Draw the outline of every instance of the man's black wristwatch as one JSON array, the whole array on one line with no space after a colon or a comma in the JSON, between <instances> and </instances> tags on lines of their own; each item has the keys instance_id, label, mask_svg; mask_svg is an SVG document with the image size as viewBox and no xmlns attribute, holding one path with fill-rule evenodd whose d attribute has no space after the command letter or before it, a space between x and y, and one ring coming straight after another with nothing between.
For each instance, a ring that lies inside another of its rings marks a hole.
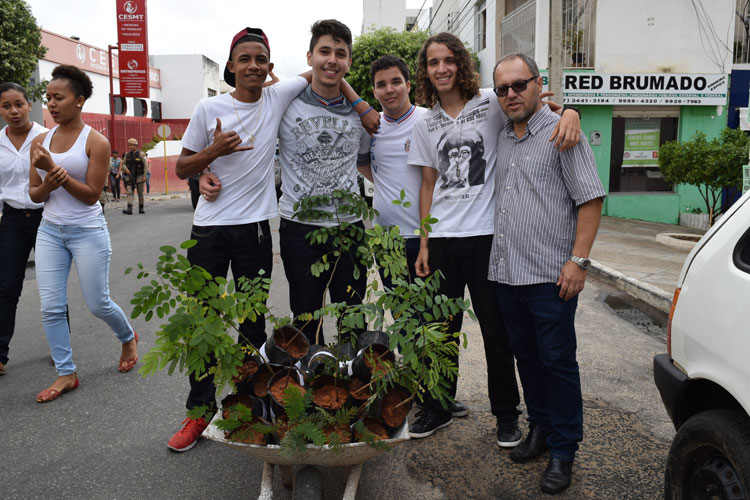
<instances>
[{"instance_id":1,"label":"man's black wristwatch","mask_svg":"<svg viewBox=\"0 0 750 500\"><path fill-rule=\"evenodd\" d=\"M571 255L568 259L577 265L578 265L581 270L586 271L591 267L591 262L589 258L584 258Z\"/></svg>"}]
</instances>

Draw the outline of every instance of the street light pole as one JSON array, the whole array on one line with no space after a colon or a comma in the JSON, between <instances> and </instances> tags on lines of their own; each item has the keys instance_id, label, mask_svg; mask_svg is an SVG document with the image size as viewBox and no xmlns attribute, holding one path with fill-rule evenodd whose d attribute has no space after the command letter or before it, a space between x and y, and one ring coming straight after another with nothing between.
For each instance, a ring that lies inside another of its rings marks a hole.
<instances>
[{"instance_id":1,"label":"street light pole","mask_svg":"<svg viewBox=\"0 0 750 500\"><path fill-rule=\"evenodd\" d=\"M550 20L549 59L548 63L549 73L549 90L554 93L553 100L561 104L563 103L562 85L563 30L563 8L562 4L563 0L550 0Z\"/></svg>"},{"instance_id":2,"label":"street light pole","mask_svg":"<svg viewBox=\"0 0 750 500\"><path fill-rule=\"evenodd\" d=\"M109 96L110 118L109 132L108 134L111 147L113 150L115 147L115 142L116 136L114 120L115 116L113 86L113 68L112 49L118 49L118 45L108 45L108 54L109 76Z\"/></svg>"}]
</instances>

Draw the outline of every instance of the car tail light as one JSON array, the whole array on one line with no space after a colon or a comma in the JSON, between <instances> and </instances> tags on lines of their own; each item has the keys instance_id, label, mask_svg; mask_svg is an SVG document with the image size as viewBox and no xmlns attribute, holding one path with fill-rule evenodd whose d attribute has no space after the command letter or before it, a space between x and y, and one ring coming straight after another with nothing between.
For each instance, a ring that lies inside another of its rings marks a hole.
<instances>
[{"instance_id":1,"label":"car tail light","mask_svg":"<svg viewBox=\"0 0 750 500\"><path fill-rule=\"evenodd\" d=\"M667 347L668 353L671 358L671 338L672 322L677 302L680 292L681 288L676 288L673 298L669 313L668 319L667 330Z\"/></svg>"}]
</instances>

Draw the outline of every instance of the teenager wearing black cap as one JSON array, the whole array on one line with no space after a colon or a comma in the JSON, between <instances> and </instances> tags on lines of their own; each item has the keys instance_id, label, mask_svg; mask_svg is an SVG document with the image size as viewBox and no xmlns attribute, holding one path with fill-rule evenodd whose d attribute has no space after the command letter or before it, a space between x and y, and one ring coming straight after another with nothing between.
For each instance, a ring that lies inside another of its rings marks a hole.
<instances>
[{"instance_id":1,"label":"teenager wearing black cap","mask_svg":"<svg viewBox=\"0 0 750 500\"><path fill-rule=\"evenodd\" d=\"M262 269L266 276L270 276L273 262L269 219L278 214L274 182L273 161L279 124L287 106L308 84L309 74L271 85L265 83L269 74L273 77L268 38L260 28L245 28L233 37L224 73L225 81L236 88L233 92L205 99L198 104L182 140L183 149L176 165L177 174L182 180L201 173L210 167L210 171L202 175L201 190L204 194L199 200L195 211L191 235L198 243L188 250L187 257L192 264L201 266L214 276L226 276L230 264L235 281L242 276L254 279ZM208 374L203 378L190 374L191 389L186 405L190 409L200 406L207 406L210 412L216 410L214 377ZM207 425L207 418L187 418L168 444L171 450L182 452L192 448ZM261 315L255 321L245 320L240 327L239 342L260 347L266 339L265 318Z\"/></svg>"}]
</instances>

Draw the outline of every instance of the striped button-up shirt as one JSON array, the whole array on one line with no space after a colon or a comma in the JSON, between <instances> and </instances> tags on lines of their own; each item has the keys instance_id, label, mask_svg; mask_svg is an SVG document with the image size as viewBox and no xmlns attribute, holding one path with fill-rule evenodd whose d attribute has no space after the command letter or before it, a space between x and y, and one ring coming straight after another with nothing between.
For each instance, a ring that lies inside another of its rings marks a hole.
<instances>
[{"instance_id":1,"label":"striped button-up shirt","mask_svg":"<svg viewBox=\"0 0 750 500\"><path fill-rule=\"evenodd\" d=\"M489 280L512 285L524 285L556 282L563 266L570 256L575 241L578 206L592 199L606 196L598 175L592 151L583 134L579 145L560 153L549 139L560 117L545 105L528 121L526 134L520 139L516 137L510 120L499 136L496 175L494 236L489 266Z\"/></svg>"}]
</instances>

